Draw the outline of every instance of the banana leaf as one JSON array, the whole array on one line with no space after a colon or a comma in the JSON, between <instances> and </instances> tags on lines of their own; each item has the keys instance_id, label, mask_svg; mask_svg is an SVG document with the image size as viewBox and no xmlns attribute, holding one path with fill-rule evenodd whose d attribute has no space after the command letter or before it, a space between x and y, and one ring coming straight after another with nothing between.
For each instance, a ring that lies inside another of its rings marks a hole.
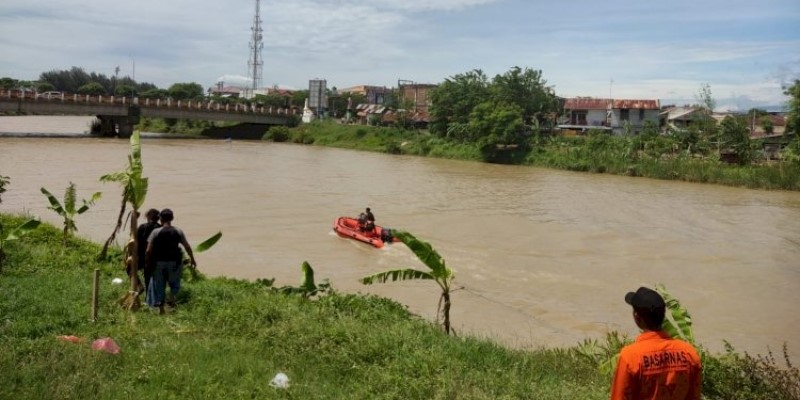
<instances>
[{"instance_id":1,"label":"banana leaf","mask_svg":"<svg viewBox=\"0 0 800 400\"><path fill-rule=\"evenodd\" d=\"M218 233L207 239L196 246L194 250L199 253L199 252L203 252L209 249L215 245L219 240L222 236L222 232L218 232Z\"/></svg>"},{"instance_id":2,"label":"banana leaf","mask_svg":"<svg viewBox=\"0 0 800 400\"><path fill-rule=\"evenodd\" d=\"M375 283L384 283L390 280L393 281L400 281L422 279L433 280L437 279L434 275L428 272L411 269L400 269L394 270L386 271L359 279L362 284L369 285Z\"/></svg>"}]
</instances>

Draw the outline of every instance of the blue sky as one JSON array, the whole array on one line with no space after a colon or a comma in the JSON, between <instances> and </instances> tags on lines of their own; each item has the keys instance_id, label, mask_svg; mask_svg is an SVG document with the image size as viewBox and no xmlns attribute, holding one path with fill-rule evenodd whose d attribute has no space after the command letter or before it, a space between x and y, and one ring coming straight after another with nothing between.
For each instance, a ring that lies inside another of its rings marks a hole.
<instances>
[{"instance_id":1,"label":"blue sky","mask_svg":"<svg viewBox=\"0 0 800 400\"><path fill-rule=\"evenodd\" d=\"M786 101L781 86L800 78L800 0L770 0L743 2L713 0L660 2L609 0L536 1L507 0L261 0L264 33L263 82L267 86L306 88L310 79L321 78L340 88L364 84L396 87L398 79L435 84L453 75L479 68L491 77L515 66L539 69L558 95L650 99L676 103L693 102L702 83L709 84L719 109L747 109L754 106L779 106ZM135 74L135 79L165 87L176 82L196 82L208 88L220 80L230 84L242 83L247 74L248 44L256 0L141 0L126 2L96 0L0 1L0 76L35 81L41 72L78 66L90 71L112 75L119 65L121 77Z\"/></svg>"}]
</instances>

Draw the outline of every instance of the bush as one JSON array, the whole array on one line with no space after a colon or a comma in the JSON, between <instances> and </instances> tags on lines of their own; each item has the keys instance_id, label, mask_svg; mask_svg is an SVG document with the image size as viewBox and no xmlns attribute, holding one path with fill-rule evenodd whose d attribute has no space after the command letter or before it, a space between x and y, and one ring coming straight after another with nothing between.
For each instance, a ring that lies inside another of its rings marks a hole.
<instances>
[{"instance_id":1,"label":"bush","mask_svg":"<svg viewBox=\"0 0 800 400\"><path fill-rule=\"evenodd\" d=\"M284 142L288 140L290 136L290 129L286 126L273 126L262 136L262 140L270 140L276 142Z\"/></svg>"},{"instance_id":2,"label":"bush","mask_svg":"<svg viewBox=\"0 0 800 400\"><path fill-rule=\"evenodd\" d=\"M701 352L703 367L703 394L709 399L737 399L748 400L752 399L791 400L800 399L800 373L796 367L792 366L788 356L786 345L784 345L783 353L786 364L786 369L778 366L771 351L765 356L760 356L753 357L746 353L742 355L736 352L730 344L726 343L726 354L719 356L712 356L705 352Z\"/></svg>"}]
</instances>

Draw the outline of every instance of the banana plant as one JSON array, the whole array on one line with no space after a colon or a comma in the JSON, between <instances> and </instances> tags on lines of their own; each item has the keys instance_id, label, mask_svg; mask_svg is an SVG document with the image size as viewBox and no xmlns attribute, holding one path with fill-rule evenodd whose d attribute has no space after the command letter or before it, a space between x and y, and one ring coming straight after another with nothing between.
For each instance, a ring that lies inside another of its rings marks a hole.
<instances>
[{"instance_id":1,"label":"banana plant","mask_svg":"<svg viewBox=\"0 0 800 400\"><path fill-rule=\"evenodd\" d=\"M59 216L63 217L64 221L63 236L64 246L66 246L68 238L78 230L75 221L75 217L87 211L101 196L100 192L95 192L89 200L82 199L83 204L80 208L76 208L76 190L74 182L70 182L68 187L66 188L63 200L63 204L53 195L48 190L43 187L40 190L47 198L51 205L48 208L56 212Z\"/></svg>"},{"instance_id":2,"label":"banana plant","mask_svg":"<svg viewBox=\"0 0 800 400\"><path fill-rule=\"evenodd\" d=\"M285 286L272 290L276 290L280 293L289 295L292 294L298 294L305 298L309 298L321 293L331 290L330 283L325 279L317 285L315 282L314 274L314 270L307 261L304 261L301 266L301 270L303 274L303 279L299 287ZM263 279L259 282L271 288L274 279L271 281Z\"/></svg>"},{"instance_id":3,"label":"banana plant","mask_svg":"<svg viewBox=\"0 0 800 400\"><path fill-rule=\"evenodd\" d=\"M148 178L143 176L140 135L138 131L134 131L130 138L130 153L128 157L128 165L125 171L104 175L99 180L103 182L116 182L123 187L120 211L115 229L105 243L100 258L105 258L109 246L121 228L126 207L129 203L131 208L130 219L130 239L126 247L127 251L124 263L131 266L131 296L124 298L119 302L131 309L139 308L138 298L144 286L139 282L137 269L138 265L138 241L136 233L138 222L139 210L145 202L148 186Z\"/></svg>"},{"instance_id":4,"label":"banana plant","mask_svg":"<svg viewBox=\"0 0 800 400\"><path fill-rule=\"evenodd\" d=\"M5 186L9 184L10 180L11 179L7 176L0 175L0 195L5 192L6 192L6 190ZM0 203L2 203L2 197L0 196Z\"/></svg>"},{"instance_id":5,"label":"banana plant","mask_svg":"<svg viewBox=\"0 0 800 400\"><path fill-rule=\"evenodd\" d=\"M664 299L668 313L665 318L662 324L662 329L672 337L681 339L695 345L691 317L687 309L681 305L679 301L668 293L664 285L660 284L656 284L655 289Z\"/></svg>"},{"instance_id":6,"label":"banana plant","mask_svg":"<svg viewBox=\"0 0 800 400\"><path fill-rule=\"evenodd\" d=\"M422 271L410 268L385 271L360 279L361 283L367 285L375 283L384 283L388 281L425 280L434 280L440 287L441 293L437 310L437 315L442 317L444 330L449 335L451 331L450 316L451 303L450 299L451 285L454 278L454 272L446 266L445 260L436 252L429 243L419 240L410 233L403 231L396 231L393 235L406 245L430 271Z\"/></svg>"},{"instance_id":7,"label":"banana plant","mask_svg":"<svg viewBox=\"0 0 800 400\"><path fill-rule=\"evenodd\" d=\"M220 231L215 234L202 242L196 246L193 247L193 252L198 253L205 252L215 245L222 237L222 232ZM183 259L182 261L183 265L189 265L192 279L195 280L200 279L200 275L197 273L196 268L191 265L189 258L187 254L183 254Z\"/></svg>"},{"instance_id":8,"label":"banana plant","mask_svg":"<svg viewBox=\"0 0 800 400\"><path fill-rule=\"evenodd\" d=\"M36 219L31 219L12 229L6 233L2 224L0 222L0 273L2 273L4 263L6 256L5 250L7 243L18 239L37 228L41 222Z\"/></svg>"}]
</instances>

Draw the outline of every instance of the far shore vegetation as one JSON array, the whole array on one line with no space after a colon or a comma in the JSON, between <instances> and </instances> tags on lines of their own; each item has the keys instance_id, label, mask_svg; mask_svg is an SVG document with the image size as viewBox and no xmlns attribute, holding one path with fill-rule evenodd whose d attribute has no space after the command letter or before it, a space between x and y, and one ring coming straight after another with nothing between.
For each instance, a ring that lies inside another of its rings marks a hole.
<instances>
[{"instance_id":1,"label":"far shore vegetation","mask_svg":"<svg viewBox=\"0 0 800 400\"><path fill-rule=\"evenodd\" d=\"M587 340L569 348L511 349L481 338L449 335L434 323L410 314L405 306L384 298L337 292L335 280L312 293L288 286L276 289L273 278L254 281L186 274L177 308L163 316L145 309L134 312L119 306L118 299L129 291L125 284L113 285L113 278L124 278L122 248L112 247L105 258L97 258L103 246L72 235L65 244L62 230L45 223L6 245L5 267L0 275L0 341L4 350L0 354L0 398L61 399L178 398L443 399L607 399L614 356L631 339L612 332L602 340ZM796 400L800 394L800 376L783 349L761 355L742 354L729 346L723 354L713 354L700 347L703 363L703 394L706 399L759 399ZM98 319L93 322L90 317L93 270L100 270ZM91 349L93 340L109 337L121 347L118 355ZM32 217L0 213L0 226L16 227ZM269 381L280 372L289 377L288 389L273 388ZM318 279L333 276L323 265L316 265ZM298 260L298 283L303 278ZM683 333L691 326L681 323Z\"/></svg>"},{"instance_id":2,"label":"far shore vegetation","mask_svg":"<svg viewBox=\"0 0 800 400\"><path fill-rule=\"evenodd\" d=\"M380 152L519 165L527 165L597 173L605 173L773 190L800 191L800 79L783 89L787 99L784 136L765 139L751 138L751 131L757 124L767 133L775 128L764 110L752 109L745 114L728 116L718 122L711 117L715 104L710 85L702 84L695 97L700 111L687 127L679 128L646 123L642 126L623 125L623 133L615 136L597 128L578 136L563 136L556 127L564 114L564 102L544 78L541 70L514 67L491 78L477 69L446 78L430 92L429 124L422 126L411 111L415 104L396 95L388 95L385 106L396 111L394 120L388 124L376 115L352 119L353 124L339 123L345 118L348 98L332 88L328 91L331 119L301 125L297 117L286 127L264 128L263 139L278 142L291 142ZM252 99L241 99L204 93L203 87L196 83L176 83L163 90L150 83L133 81L130 77L106 76L74 67L68 70L42 72L38 81L19 81L8 77L0 78L0 89L23 88L40 91L55 90L78 93L204 101L209 100L222 104L238 103L265 107L301 110L309 90L257 95ZM135 129L148 132L200 135L214 129L237 131L235 124L222 122L143 118ZM348 94L353 105L367 102L363 95Z\"/></svg>"}]
</instances>

